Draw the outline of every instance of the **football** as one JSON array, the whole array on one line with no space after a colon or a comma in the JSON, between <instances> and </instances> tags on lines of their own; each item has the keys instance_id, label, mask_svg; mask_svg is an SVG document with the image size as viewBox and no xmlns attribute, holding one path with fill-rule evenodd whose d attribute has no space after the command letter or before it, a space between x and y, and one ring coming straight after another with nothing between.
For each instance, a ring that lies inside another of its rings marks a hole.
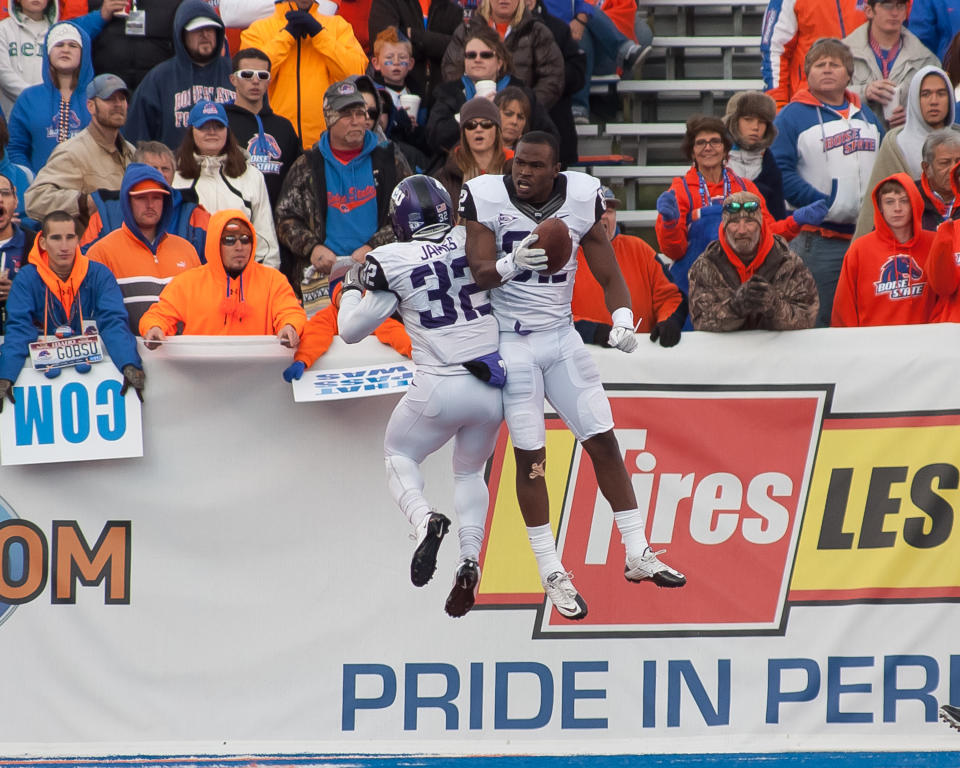
<instances>
[{"instance_id":1,"label":"football","mask_svg":"<svg viewBox=\"0 0 960 768\"><path fill-rule=\"evenodd\" d=\"M540 273L550 275L563 268L568 262L572 255L572 242L567 225L561 218L549 218L542 222L533 230L539 237L532 247L541 248L545 251L547 258L547 268Z\"/></svg>"}]
</instances>

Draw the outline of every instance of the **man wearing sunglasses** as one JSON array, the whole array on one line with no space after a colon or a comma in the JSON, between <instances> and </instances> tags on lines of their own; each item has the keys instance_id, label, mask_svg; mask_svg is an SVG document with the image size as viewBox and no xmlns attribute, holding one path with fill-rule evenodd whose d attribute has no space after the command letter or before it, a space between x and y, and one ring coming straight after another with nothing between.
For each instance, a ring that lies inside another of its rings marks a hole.
<instances>
[{"instance_id":1,"label":"man wearing sunglasses","mask_svg":"<svg viewBox=\"0 0 960 768\"><path fill-rule=\"evenodd\" d=\"M801 259L790 251L785 241L765 226L760 198L749 192L737 192L724 199L719 238L708 245L689 271L690 288L689 299L691 319L695 330L716 331L753 330L794 330L814 327L819 306L817 287L812 275Z\"/></svg>"},{"instance_id":2,"label":"man wearing sunglasses","mask_svg":"<svg viewBox=\"0 0 960 768\"><path fill-rule=\"evenodd\" d=\"M239 51L233 58L230 80L237 94L234 102L225 106L230 129L239 143L249 154L251 163L263 173L271 205L275 206L278 201L284 178L295 160L301 153L300 140L289 120L273 111L265 98L271 77L271 65L268 55L257 49L249 48Z\"/></svg>"},{"instance_id":3,"label":"man wearing sunglasses","mask_svg":"<svg viewBox=\"0 0 960 768\"><path fill-rule=\"evenodd\" d=\"M288 282L280 272L257 262L253 257L256 246L256 235L249 219L239 210L226 209L211 215L206 242L206 264L178 275L164 288L159 299L141 318L139 328L148 349L154 349L182 325L184 335L276 335L282 345L296 349L306 321L305 314Z\"/></svg>"}]
</instances>

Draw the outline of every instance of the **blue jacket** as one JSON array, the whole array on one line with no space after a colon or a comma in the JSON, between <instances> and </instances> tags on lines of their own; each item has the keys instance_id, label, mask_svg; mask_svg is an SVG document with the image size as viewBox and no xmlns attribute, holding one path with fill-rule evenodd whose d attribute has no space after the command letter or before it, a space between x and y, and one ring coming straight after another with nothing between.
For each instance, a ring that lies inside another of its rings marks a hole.
<instances>
[{"instance_id":1,"label":"blue jacket","mask_svg":"<svg viewBox=\"0 0 960 768\"><path fill-rule=\"evenodd\" d=\"M51 76L49 62L45 48L43 55L43 83L25 88L14 104L8 123L10 138L6 151L12 163L24 166L36 173L46 162L49 156L58 143L62 120L66 119L66 138L71 138L81 131L91 120L87 109L86 88L94 76L90 50L91 42L86 30L80 24L73 24L79 29L82 42L81 62L77 84L71 96L68 110L61 114L61 94ZM60 22L70 24L74 22Z\"/></svg>"},{"instance_id":2,"label":"blue jacket","mask_svg":"<svg viewBox=\"0 0 960 768\"><path fill-rule=\"evenodd\" d=\"M17 212L22 220L26 218L25 207L25 192L32 180L28 175L24 168L11 162L9 155L5 154L0 159L0 173L11 181L17 194L18 201Z\"/></svg>"},{"instance_id":3,"label":"blue jacket","mask_svg":"<svg viewBox=\"0 0 960 768\"><path fill-rule=\"evenodd\" d=\"M953 37L960 29L960 5L946 0L913 0L907 26L921 41L929 49L936 54L942 62L948 46Z\"/></svg>"},{"instance_id":4,"label":"blue jacket","mask_svg":"<svg viewBox=\"0 0 960 768\"><path fill-rule=\"evenodd\" d=\"M327 213L324 245L338 255L348 255L368 241L378 229L378 213L376 187L370 153L377 147L377 137L370 131L366 131L363 147L359 155L345 165L333 155L329 141L329 134L325 130L316 146L324 158Z\"/></svg>"},{"instance_id":5,"label":"blue jacket","mask_svg":"<svg viewBox=\"0 0 960 768\"><path fill-rule=\"evenodd\" d=\"M175 14L173 40L175 53L173 57L157 65L147 74L134 93L125 127L123 131L125 137L134 144L141 140L158 140L175 150L180 144L187 127L189 112L196 101L204 99L222 103L232 102L236 97L229 80L232 69L230 57L221 55L204 65L198 65L191 59L183 40L185 25L195 17L208 17L220 23L219 17L214 9L203 0L184 0ZM216 44L218 52L223 50L224 30L219 25Z\"/></svg>"},{"instance_id":6,"label":"blue jacket","mask_svg":"<svg viewBox=\"0 0 960 768\"><path fill-rule=\"evenodd\" d=\"M45 313L46 309L46 334L52 334L59 325L70 325L76 334L82 332L80 310L82 306L83 320L94 320L107 351L119 371L128 363L142 369L142 362L137 350L136 338L128 328L128 318L119 287L110 270L101 264L89 261L78 252L76 258L87 263L87 270L68 314L42 278L34 261L38 259L46 260L46 253L41 252L37 241L31 254L31 262L22 268L13 282L7 302L7 321L4 344L0 349L0 377L15 382L29 354L29 344L37 340L44 331Z\"/></svg>"}]
</instances>

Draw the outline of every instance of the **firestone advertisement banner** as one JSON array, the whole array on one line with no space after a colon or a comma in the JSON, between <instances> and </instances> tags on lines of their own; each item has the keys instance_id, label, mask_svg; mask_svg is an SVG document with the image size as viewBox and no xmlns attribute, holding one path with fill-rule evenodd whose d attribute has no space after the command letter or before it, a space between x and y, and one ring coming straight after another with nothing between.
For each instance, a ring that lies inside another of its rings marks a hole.
<instances>
[{"instance_id":1,"label":"firestone advertisement banner","mask_svg":"<svg viewBox=\"0 0 960 768\"><path fill-rule=\"evenodd\" d=\"M512 448L504 429L488 466L490 503L478 606L461 620L442 612L458 556L455 529L441 547L437 576L420 590L409 582L410 528L387 494L382 455L383 429L399 394L299 403L281 376L290 351L223 353L144 352L147 375L140 457L0 466L0 635L7 660L0 709L3 754L157 753L230 749L476 753L529 752L747 752L958 749L957 735L937 720L939 704L960 702L960 565L955 511L960 503L960 390L954 384L960 327L931 327L736 334L689 334L672 350L644 342L636 355L594 348L613 409L621 449L655 550L689 579L685 588L668 590L623 579L624 550L588 458L547 406L547 479L560 556L590 608L584 620L570 623L547 606L516 502ZM349 348L337 341L313 371L387 370L403 361L373 339ZM427 495L440 511L453 516L449 447L425 463ZM103 412L116 419L115 401L106 398Z\"/></svg>"}]
</instances>

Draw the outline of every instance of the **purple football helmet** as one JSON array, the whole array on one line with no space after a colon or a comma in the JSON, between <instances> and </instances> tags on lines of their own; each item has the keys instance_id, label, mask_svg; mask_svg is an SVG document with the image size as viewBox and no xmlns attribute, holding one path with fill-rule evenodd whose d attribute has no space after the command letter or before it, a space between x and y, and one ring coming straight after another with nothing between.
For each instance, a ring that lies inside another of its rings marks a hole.
<instances>
[{"instance_id":1,"label":"purple football helmet","mask_svg":"<svg viewBox=\"0 0 960 768\"><path fill-rule=\"evenodd\" d=\"M453 213L451 199L443 185L434 178L421 174L404 178L392 192L389 211L393 231L398 241L404 242L416 239L441 240L453 226Z\"/></svg>"}]
</instances>

